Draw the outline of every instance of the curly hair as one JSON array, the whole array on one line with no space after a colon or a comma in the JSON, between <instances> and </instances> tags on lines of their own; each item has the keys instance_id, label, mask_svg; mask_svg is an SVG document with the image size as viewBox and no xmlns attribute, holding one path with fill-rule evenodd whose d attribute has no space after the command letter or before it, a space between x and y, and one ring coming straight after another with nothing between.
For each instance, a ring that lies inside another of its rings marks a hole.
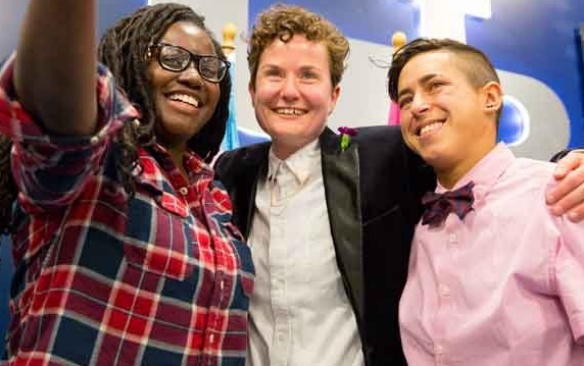
<instances>
[{"instance_id":1,"label":"curly hair","mask_svg":"<svg viewBox=\"0 0 584 366\"><path fill-rule=\"evenodd\" d=\"M173 3L164 3L141 8L132 14L121 19L104 33L98 48L98 60L109 68L117 83L141 114L140 123L128 123L124 125L117 139L121 147L121 156L117 163L124 188L128 194L134 194L135 170L139 166L138 157L138 148L152 143L154 136L154 126L157 117L152 93L147 75L148 60L146 56L149 46L158 42L164 35L170 26L177 22L184 21L192 23L206 32L213 44L216 53L222 60L226 58L219 43L205 24L204 18L193 11L190 7ZM230 74L228 72L220 83L220 95L217 107L212 117L195 136L188 141L188 147L209 163L217 153L225 132L229 111L229 101L232 84ZM0 231L7 232L10 226L12 205L17 193L10 170L10 161L11 141L4 137L0 137Z\"/></svg>"},{"instance_id":2,"label":"curly hair","mask_svg":"<svg viewBox=\"0 0 584 366\"><path fill-rule=\"evenodd\" d=\"M345 69L345 60L349 53L350 46L348 41L340 31L332 23L320 16L301 7L276 4L259 14L253 27L251 37L249 41L247 59L251 77L250 82L251 88L255 87L257 72L260 58L264 50L277 38L286 44L297 34L303 34L309 41L323 42L328 50L331 80L334 88L340 83Z\"/></svg>"}]
</instances>

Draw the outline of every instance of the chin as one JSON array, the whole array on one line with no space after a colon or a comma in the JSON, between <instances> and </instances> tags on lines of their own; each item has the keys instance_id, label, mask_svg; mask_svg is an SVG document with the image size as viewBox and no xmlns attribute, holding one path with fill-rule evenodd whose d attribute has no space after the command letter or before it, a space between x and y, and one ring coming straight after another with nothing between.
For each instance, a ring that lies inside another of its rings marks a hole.
<instances>
[{"instance_id":1,"label":"chin","mask_svg":"<svg viewBox=\"0 0 584 366\"><path fill-rule=\"evenodd\" d=\"M418 153L422 158L425 162L435 167L435 166L440 164L444 159L445 158L445 154L435 150L436 149L421 149L423 150L418 150Z\"/></svg>"},{"instance_id":2,"label":"chin","mask_svg":"<svg viewBox=\"0 0 584 366\"><path fill-rule=\"evenodd\" d=\"M156 131L156 135L161 141L165 141L174 144L182 144L186 142L192 138L200 129L187 128L186 126L167 125L162 128L158 128Z\"/></svg>"},{"instance_id":3,"label":"chin","mask_svg":"<svg viewBox=\"0 0 584 366\"><path fill-rule=\"evenodd\" d=\"M273 137L271 138L282 140L290 139L291 140L296 140L299 136L298 132L292 129L287 126L274 126L275 127L268 130L268 134Z\"/></svg>"}]
</instances>

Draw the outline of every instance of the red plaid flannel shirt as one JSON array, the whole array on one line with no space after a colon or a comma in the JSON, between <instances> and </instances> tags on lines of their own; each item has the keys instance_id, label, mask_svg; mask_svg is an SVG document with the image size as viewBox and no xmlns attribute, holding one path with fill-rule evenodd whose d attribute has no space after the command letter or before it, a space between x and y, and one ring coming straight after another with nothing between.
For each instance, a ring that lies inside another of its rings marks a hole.
<instances>
[{"instance_id":1,"label":"red plaid flannel shirt","mask_svg":"<svg viewBox=\"0 0 584 366\"><path fill-rule=\"evenodd\" d=\"M115 163L120 156L115 137L122 124L138 117L137 112L115 86L112 77L103 66L99 67L97 84L99 113L98 132L94 136L73 138L55 137L44 134L12 96L12 57L0 71L0 133L10 136L14 143L11 159L14 178L20 193L14 211L13 253L15 268L10 301L11 318L6 347L8 363L14 365L56 365L67 364L90 365L244 365L247 334L247 311L253 283L253 268L249 249L238 231L231 223L231 203L222 185L213 179L213 172L194 154L187 154L183 163L190 174L189 181L181 174L164 149L158 146L138 151L143 171L137 178L137 193L129 200L122 187Z\"/></svg>"}]
</instances>

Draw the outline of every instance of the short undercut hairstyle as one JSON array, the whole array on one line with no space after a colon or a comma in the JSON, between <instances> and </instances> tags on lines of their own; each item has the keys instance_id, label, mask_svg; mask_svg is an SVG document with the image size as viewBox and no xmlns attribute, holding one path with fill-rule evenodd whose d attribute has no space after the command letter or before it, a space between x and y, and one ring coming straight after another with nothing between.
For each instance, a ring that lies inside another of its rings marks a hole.
<instances>
[{"instance_id":1,"label":"short undercut hairstyle","mask_svg":"<svg viewBox=\"0 0 584 366\"><path fill-rule=\"evenodd\" d=\"M483 52L473 47L457 41L449 39L441 39L419 38L398 49L395 53L388 74L388 92L391 100L397 101L398 95L398 85L400 74L407 63L416 56L424 53L436 51L443 51L450 52L458 57L459 66L466 76L471 84L476 87L481 87L492 81L499 83L499 78L491 62Z\"/></svg>"}]
</instances>

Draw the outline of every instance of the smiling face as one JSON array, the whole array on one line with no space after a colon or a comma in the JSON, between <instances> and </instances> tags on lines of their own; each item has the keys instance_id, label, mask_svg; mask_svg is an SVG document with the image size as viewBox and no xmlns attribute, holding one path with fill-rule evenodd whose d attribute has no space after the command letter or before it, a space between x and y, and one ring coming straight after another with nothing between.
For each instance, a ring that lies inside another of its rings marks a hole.
<instances>
[{"instance_id":1,"label":"smiling face","mask_svg":"<svg viewBox=\"0 0 584 366\"><path fill-rule=\"evenodd\" d=\"M325 126L329 114L334 110L340 91L340 86L332 87L328 53L325 43L309 41L302 35L297 34L289 41L285 43L278 39L274 40L263 52L260 57L254 86L250 84L250 93L256 116L261 127L273 140L273 150L280 159L285 159L296 151L318 138Z\"/></svg>"},{"instance_id":2,"label":"smiling face","mask_svg":"<svg viewBox=\"0 0 584 366\"><path fill-rule=\"evenodd\" d=\"M149 62L147 73L154 99L157 118L155 126L157 141L164 145L169 149L181 151L185 149L187 141L199 131L212 117L218 102L220 94L219 84L209 82L202 79L193 63L183 72L174 72L163 69L158 62L156 57L152 57ZM159 42L181 47L195 54L202 55L216 55L215 50L211 40L204 30L189 22L177 22L170 26Z\"/></svg>"},{"instance_id":3,"label":"smiling face","mask_svg":"<svg viewBox=\"0 0 584 366\"><path fill-rule=\"evenodd\" d=\"M464 59L454 53L446 51L431 51L413 57L402 69L398 83L398 103L400 107L400 122L403 136L407 144L435 169L441 183L447 187L454 184L494 147L496 140L496 111L501 101L501 90L498 83L490 82L480 88L472 85L462 66Z\"/></svg>"}]
</instances>

